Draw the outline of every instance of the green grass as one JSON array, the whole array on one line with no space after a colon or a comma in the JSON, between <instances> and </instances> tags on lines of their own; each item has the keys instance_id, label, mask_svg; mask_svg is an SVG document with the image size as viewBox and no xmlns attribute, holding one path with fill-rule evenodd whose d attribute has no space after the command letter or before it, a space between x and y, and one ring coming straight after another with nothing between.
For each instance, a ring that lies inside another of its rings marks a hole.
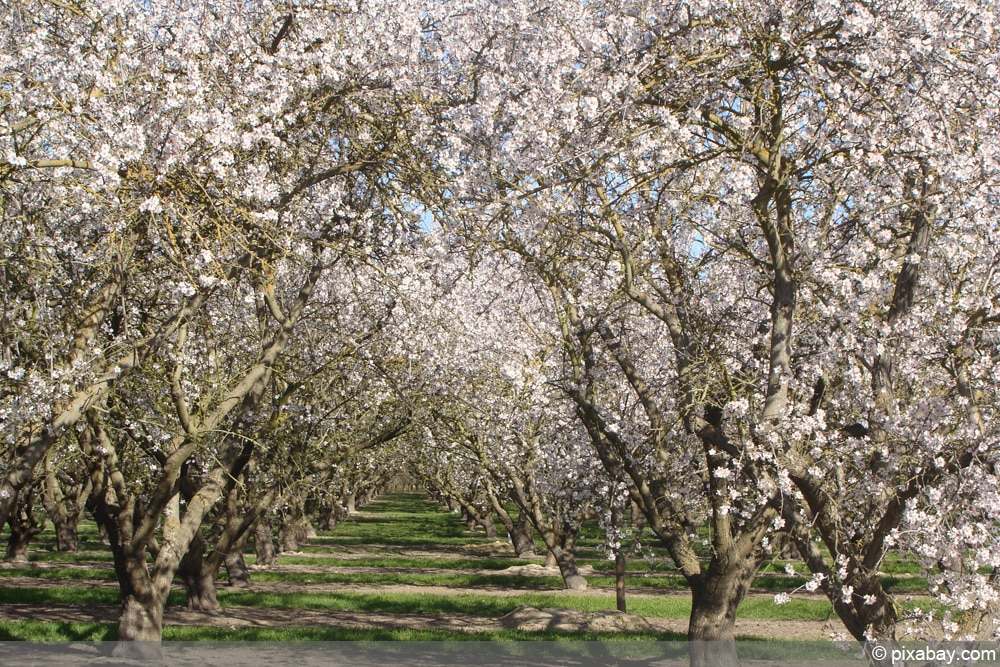
<instances>
[{"instance_id":1,"label":"green grass","mask_svg":"<svg viewBox=\"0 0 1000 667\"><path fill-rule=\"evenodd\" d=\"M445 595L432 595L424 593L357 593L348 591L325 594L240 592L220 591L219 600L223 606L246 606L258 608L289 609L314 609L319 610L422 614L459 614L475 616L499 617L523 605L538 607L566 607L587 611L595 611L614 608L614 599L607 596L569 596L539 593L529 593L513 596L492 596L469 594ZM660 610L665 617L671 617L670 604L661 606Z\"/></svg>"},{"instance_id":2,"label":"green grass","mask_svg":"<svg viewBox=\"0 0 1000 667\"><path fill-rule=\"evenodd\" d=\"M589 612L615 609L614 597L606 595L568 595L529 593L514 596L450 595L431 595L419 593L390 593L368 594L345 592L318 595L305 593L265 593L220 591L219 600L225 606L248 606L258 608L293 609L348 610L388 613L445 614L496 617L504 615L523 605L539 608L552 607L564 607ZM749 598L741 605L739 617L750 619L787 619L824 620L830 617L833 609L826 599L795 599L784 605L775 605L771 599ZM690 598L684 594L649 598L632 597L628 599L629 611L650 618L684 619L689 617L691 608Z\"/></svg>"},{"instance_id":3,"label":"green grass","mask_svg":"<svg viewBox=\"0 0 1000 667\"><path fill-rule=\"evenodd\" d=\"M64 642L69 641L105 641L117 639L117 626L113 624L106 624L95 622L84 622L62 623L27 620L18 622L0 621L0 641Z\"/></svg>"},{"instance_id":4,"label":"green grass","mask_svg":"<svg viewBox=\"0 0 1000 667\"><path fill-rule=\"evenodd\" d=\"M0 582L6 577L20 577L50 580L102 580L113 581L117 579L113 569L73 568L28 568L14 568L0 570Z\"/></svg>"},{"instance_id":5,"label":"green grass","mask_svg":"<svg viewBox=\"0 0 1000 667\"><path fill-rule=\"evenodd\" d=\"M6 604L47 605L55 604L74 605L118 605L121 601L118 587L86 587L65 585L65 586L27 589L18 587L0 586L0 599ZM181 591L172 591L168 597L167 606L181 606L186 605L186 595Z\"/></svg>"},{"instance_id":6,"label":"green grass","mask_svg":"<svg viewBox=\"0 0 1000 667\"><path fill-rule=\"evenodd\" d=\"M614 594L607 590L571 595L563 594L561 577L505 574L502 570L536 561L499 556L477 557L457 548L495 542L481 533L469 533L457 516L416 494L381 498L344 522L311 540L300 555L281 555L278 568L252 572L252 581L302 584L302 591L279 594L219 588L219 602L225 607L252 607L277 610L302 609L402 614L456 614L497 618L523 605L538 607L566 607L588 612L614 609ZM82 581L115 581L109 548L100 544L92 523L81 532L83 553L57 553L49 530L31 552L31 561L51 565L0 570L0 600L9 604L119 604L118 587L85 586ZM447 631L355 630L336 628L245 628L167 627L163 638L169 640L433 640L477 639L510 640L563 638L567 635L505 631L469 635ZM659 559L632 558L628 564L628 588L663 592L662 596L628 596L628 611L651 618L686 619L690 613L690 598L686 582L658 549ZM0 639L32 639L38 641L116 638L115 625L95 623L44 623L24 621L0 623ZM828 600L802 595L783 605L775 605L771 597L754 596L741 603L738 618L760 620L824 620L836 617ZM463 592L452 594L341 591L319 594L309 592L309 584L411 585L515 590L517 595L501 596ZM592 586L613 587L612 564L598 547L604 535L595 525L586 525L579 541L578 564L592 566L599 574L586 577ZM925 593L926 585L917 562L892 556L883 565L885 587L894 595ZM809 581L801 563L793 561L799 575L785 574L786 560L776 559L764 565L754 582L754 589L773 593L797 589ZM27 589L3 586L5 576L64 582L61 586ZM320 568L344 568L342 572L284 572L279 566L310 566ZM185 606L184 593L173 591L167 605ZM402 552L414 547L432 554L422 558ZM903 611L917 606L937 608L924 598L921 605L908 602ZM598 635L574 635L573 639L607 639ZM653 633L636 637L651 639L671 638ZM343 557L347 550L361 555L357 558ZM76 564L81 567L58 567L59 563ZM248 553L248 565L256 560Z\"/></svg>"},{"instance_id":7,"label":"green grass","mask_svg":"<svg viewBox=\"0 0 1000 667\"><path fill-rule=\"evenodd\" d=\"M318 594L305 592L275 593L221 590L217 594L222 607L246 607L287 610L301 609L411 614L459 614L473 616L500 617L523 605L539 608L564 607L589 612L614 609L615 599L607 594L587 595L566 595L529 592L512 596L491 596L470 594L434 595L423 593L360 593L348 591ZM8 604L94 604L115 605L119 601L117 588L62 587L27 589L0 587L0 597ZM744 601L740 608L740 618L761 619L782 619L793 618L819 620L829 617L832 608L827 600L795 599L784 605L776 605L769 599L751 598ZM665 595L658 597L634 597L627 599L630 612L652 618L686 619L690 613L690 597L685 595ZM183 592L173 591L168 599L168 606L184 606L186 602Z\"/></svg>"},{"instance_id":8,"label":"green grass","mask_svg":"<svg viewBox=\"0 0 1000 667\"><path fill-rule=\"evenodd\" d=\"M29 562L57 562L84 563L88 562L101 563L107 563L111 564L114 560L109 548L104 545L99 545L101 551L92 551L90 550L73 553L59 552L34 551L29 554ZM32 544L35 547L39 546Z\"/></svg>"},{"instance_id":9,"label":"green grass","mask_svg":"<svg viewBox=\"0 0 1000 667\"><path fill-rule=\"evenodd\" d=\"M164 641L276 641L289 642L312 641L351 641L355 642L394 641L607 641L641 640L684 641L684 636L679 633L663 632L628 632L602 633L528 632L509 630L470 632L438 630L382 629L361 629L326 627L274 627L226 628L195 626L164 627L163 636ZM69 641L114 641L118 637L116 625L96 622L61 623L33 621L0 622L0 641L64 642Z\"/></svg>"},{"instance_id":10,"label":"green grass","mask_svg":"<svg viewBox=\"0 0 1000 667\"><path fill-rule=\"evenodd\" d=\"M519 589L563 588L563 581L561 577L544 577L538 576L455 574L389 573L312 573L290 572L255 572L252 580L263 582L288 582L308 584L339 584L402 585L459 587L485 587Z\"/></svg>"},{"instance_id":11,"label":"green grass","mask_svg":"<svg viewBox=\"0 0 1000 667\"><path fill-rule=\"evenodd\" d=\"M312 584L330 584L345 583L381 585L402 585L520 589L561 589L565 586L560 576L546 576L503 574L482 574L455 572L426 573L401 571L374 573L370 572L336 573L272 571L256 571L252 577L254 581ZM687 593L687 587L683 578L674 576L646 577L632 573L627 579L629 587L657 589L674 592ZM591 575L586 578L592 586L613 587L616 579L608 576ZM777 589L786 590L787 582ZM446 569L440 565L435 568ZM425 565L429 569L433 566Z\"/></svg>"},{"instance_id":12,"label":"green grass","mask_svg":"<svg viewBox=\"0 0 1000 667\"><path fill-rule=\"evenodd\" d=\"M441 558L401 556L379 556L355 558L298 556L294 555L283 555L278 558L278 565L309 565L331 567L408 568L463 570L469 569L484 570L502 570L510 567L525 565L528 561L515 558ZM311 553L323 553L322 549L316 549L310 545L306 550Z\"/></svg>"}]
</instances>

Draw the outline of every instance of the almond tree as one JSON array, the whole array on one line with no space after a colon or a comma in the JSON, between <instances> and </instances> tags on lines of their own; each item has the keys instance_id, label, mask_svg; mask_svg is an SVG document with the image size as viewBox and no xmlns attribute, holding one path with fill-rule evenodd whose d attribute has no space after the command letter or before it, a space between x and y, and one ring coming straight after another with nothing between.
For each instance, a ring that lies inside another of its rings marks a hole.
<instances>
[{"instance_id":1,"label":"almond tree","mask_svg":"<svg viewBox=\"0 0 1000 667\"><path fill-rule=\"evenodd\" d=\"M931 0L884 8L821 2L687 4L550 3L495 10L495 32L468 47L477 98L455 118L456 180L469 189L460 224L470 238L516 255L551 295L569 370L564 386L608 471L625 470L632 495L692 588L691 640L732 640L736 609L779 529L791 531L848 630L856 637L892 637L898 614L876 576L880 561L904 536L944 534L957 522L992 531L992 509L970 516L968 502L949 506L940 528L903 531L903 521L940 514L917 509L931 498L977 488L960 480L992 475L992 415L978 388L992 376L995 317L996 154L982 132L996 113L996 8L986 4L959 7ZM971 572L992 558L985 539L967 538L975 557L944 542L910 546L962 563L941 576L954 588L958 571L975 582L981 601L994 599L990 579ZM698 514L709 521L711 538L707 563L690 531ZM809 536L819 536L833 557L826 562Z\"/></svg>"},{"instance_id":2,"label":"almond tree","mask_svg":"<svg viewBox=\"0 0 1000 667\"><path fill-rule=\"evenodd\" d=\"M7 210L29 223L14 241L30 249L47 270L20 274L34 283L16 291L18 317L5 330L6 374L29 389L3 393L13 418L3 424L12 457L2 480L0 515L5 520L17 493L32 479L36 466L59 438L78 429L90 456L96 513L111 535L123 601L119 638L159 641L164 602L174 573L206 515L249 459L263 401L277 366L325 278L344 258L391 250L410 223L403 190L427 186L432 171L423 168L430 86L438 74L428 65L434 17L423 8L388 4L341 12L331 8L274 4L122 5L114 2L50 3L42 1L5 5L4 92ZM133 480L148 479L149 493L140 497ZM51 318L57 326L44 329L32 310ZM87 271L96 258L105 262L103 271ZM154 565L146 569L146 551L154 551Z\"/></svg>"}]
</instances>

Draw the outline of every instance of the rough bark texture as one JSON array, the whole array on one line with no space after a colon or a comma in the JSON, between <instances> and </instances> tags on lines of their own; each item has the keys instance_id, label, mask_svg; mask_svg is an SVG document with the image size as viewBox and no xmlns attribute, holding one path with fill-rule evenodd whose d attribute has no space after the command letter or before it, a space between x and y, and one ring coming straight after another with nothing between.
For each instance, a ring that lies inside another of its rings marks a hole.
<instances>
[{"instance_id":1,"label":"rough bark texture","mask_svg":"<svg viewBox=\"0 0 1000 667\"><path fill-rule=\"evenodd\" d=\"M333 503L322 505L318 512L316 521L318 530L323 531L330 531L339 521L339 512L337 507Z\"/></svg>"},{"instance_id":2,"label":"rough bark texture","mask_svg":"<svg viewBox=\"0 0 1000 667\"><path fill-rule=\"evenodd\" d=\"M52 523L55 531L57 550L61 552L76 552L79 546L78 527L91 487L88 479L83 483L71 483L65 486L59 479L58 472L53 465L51 455L46 460L46 474L43 484L42 502L47 516Z\"/></svg>"},{"instance_id":3,"label":"rough bark texture","mask_svg":"<svg viewBox=\"0 0 1000 667\"><path fill-rule=\"evenodd\" d=\"M4 562L13 563L28 563L28 547L31 540L43 530L45 521L35 516L34 503L36 492L35 486L19 492L13 511L8 515L7 522L10 528Z\"/></svg>"},{"instance_id":4,"label":"rough bark texture","mask_svg":"<svg viewBox=\"0 0 1000 667\"><path fill-rule=\"evenodd\" d=\"M227 555L225 559L225 566L227 571L228 585L232 587L241 588L247 588L250 584L250 574L244 559L244 556L242 551L243 545L240 545L238 549Z\"/></svg>"},{"instance_id":5,"label":"rough bark texture","mask_svg":"<svg viewBox=\"0 0 1000 667\"><path fill-rule=\"evenodd\" d=\"M125 642L160 642L162 637L162 617L163 603L158 604L155 596L145 594L141 595L132 593L124 596L119 621L119 640Z\"/></svg>"},{"instance_id":6,"label":"rough bark texture","mask_svg":"<svg viewBox=\"0 0 1000 667\"><path fill-rule=\"evenodd\" d=\"M522 513L518 520L508 531L516 555L521 558L533 558L535 554L534 548L533 529L531 524L527 517Z\"/></svg>"},{"instance_id":7,"label":"rough bark texture","mask_svg":"<svg viewBox=\"0 0 1000 667\"><path fill-rule=\"evenodd\" d=\"M481 525L483 526L486 536L490 538L496 538L498 534L497 528L492 515L488 512L483 515Z\"/></svg>"},{"instance_id":8,"label":"rough bark texture","mask_svg":"<svg viewBox=\"0 0 1000 667\"><path fill-rule=\"evenodd\" d=\"M731 641L735 639L735 623L737 609L748 591L756 570L754 562L748 562L744 565L721 568L713 572L711 568L692 583L692 607L689 625L688 639L692 641Z\"/></svg>"},{"instance_id":9,"label":"rough bark texture","mask_svg":"<svg viewBox=\"0 0 1000 667\"><path fill-rule=\"evenodd\" d=\"M533 528L526 513L521 511L516 523L499 500L490 484L488 498L497 516L507 532L509 540L513 547L517 556L521 558L534 558Z\"/></svg>"},{"instance_id":10,"label":"rough bark texture","mask_svg":"<svg viewBox=\"0 0 1000 667\"><path fill-rule=\"evenodd\" d=\"M178 568L178 574L183 581L187 597L187 605L190 610L213 612L220 610L220 606L217 599L216 584L218 568L205 560L206 544L201 534L197 532Z\"/></svg>"},{"instance_id":11,"label":"rough bark texture","mask_svg":"<svg viewBox=\"0 0 1000 667\"><path fill-rule=\"evenodd\" d=\"M256 561L257 565L264 566L271 566L277 563L277 556L273 536L273 529L269 518L262 518L257 524L254 531L254 538Z\"/></svg>"},{"instance_id":12,"label":"rough bark texture","mask_svg":"<svg viewBox=\"0 0 1000 667\"><path fill-rule=\"evenodd\" d=\"M616 607L618 611L627 612L625 579L627 558L621 551L615 553L615 571L616 583L615 587L616 593Z\"/></svg>"},{"instance_id":13,"label":"rough bark texture","mask_svg":"<svg viewBox=\"0 0 1000 667\"><path fill-rule=\"evenodd\" d=\"M64 552L77 552L79 548L78 526L79 518L78 516L75 521L61 521L57 524L54 520L54 525L57 551Z\"/></svg>"},{"instance_id":14,"label":"rough bark texture","mask_svg":"<svg viewBox=\"0 0 1000 667\"><path fill-rule=\"evenodd\" d=\"M552 552L557 565L563 578L566 588L570 590L586 590L588 586L586 579L579 572L575 557L570 551L557 547Z\"/></svg>"},{"instance_id":15,"label":"rough bark texture","mask_svg":"<svg viewBox=\"0 0 1000 667\"><path fill-rule=\"evenodd\" d=\"M307 517L299 513L282 515L278 533L278 550L282 553L299 551L301 547L307 545L311 534L316 535Z\"/></svg>"},{"instance_id":16,"label":"rough bark texture","mask_svg":"<svg viewBox=\"0 0 1000 667\"><path fill-rule=\"evenodd\" d=\"M10 528L4 560L8 563L28 563L28 546L32 537L39 531L24 530L19 522L9 521Z\"/></svg>"}]
</instances>

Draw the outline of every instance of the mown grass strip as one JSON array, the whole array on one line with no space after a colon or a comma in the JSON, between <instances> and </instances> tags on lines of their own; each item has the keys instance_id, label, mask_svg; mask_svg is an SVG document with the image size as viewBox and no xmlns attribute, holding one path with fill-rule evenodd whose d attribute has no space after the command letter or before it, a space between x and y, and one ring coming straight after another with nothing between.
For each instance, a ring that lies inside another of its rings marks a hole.
<instances>
[{"instance_id":1,"label":"mown grass strip","mask_svg":"<svg viewBox=\"0 0 1000 667\"><path fill-rule=\"evenodd\" d=\"M119 587L84 587L70 585L47 588L34 588L28 589L16 587L0 586L0 599L4 604L49 605L57 604L66 605L119 605L121 601ZM185 594L181 591L173 591L168 595L167 606L183 606L187 603Z\"/></svg>"},{"instance_id":2,"label":"mown grass strip","mask_svg":"<svg viewBox=\"0 0 1000 667\"><path fill-rule=\"evenodd\" d=\"M62 552L58 552L34 551L29 554L29 562L61 562L84 563L92 562L95 563L113 563L114 559L108 547L101 545L94 548L99 550L87 550L74 553Z\"/></svg>"},{"instance_id":3,"label":"mown grass strip","mask_svg":"<svg viewBox=\"0 0 1000 667\"><path fill-rule=\"evenodd\" d=\"M319 595L303 593L264 593L219 591L220 603L226 606L248 606L258 608L293 609L310 609L336 611L347 610L386 613L447 614L494 617L502 616L523 605L539 608L564 607L589 612L615 609L615 601L611 596L561 595L530 593L512 596L450 595L442 596L419 593L395 593L365 594L346 592ZM812 599L797 599L785 605L775 605L771 599L746 599L741 606L739 617L750 619L779 619L826 620L832 613L832 608L828 600ZM631 598L628 602L629 611L650 618L686 619L690 614L690 598L686 596L664 596L660 598Z\"/></svg>"},{"instance_id":4,"label":"mown grass strip","mask_svg":"<svg viewBox=\"0 0 1000 667\"><path fill-rule=\"evenodd\" d=\"M0 621L0 641L64 642L69 641L83 641L90 642L116 640L118 636L117 625L94 622L76 622L66 623L26 620L24 621Z\"/></svg>"},{"instance_id":5,"label":"mown grass strip","mask_svg":"<svg viewBox=\"0 0 1000 667\"><path fill-rule=\"evenodd\" d=\"M532 632L509 630L467 632L443 630L385 629L367 629L324 627L258 627L246 628L191 626L166 626L163 631L163 641L275 641L279 642L334 641L368 642L383 641L662 641L683 641L684 637L681 633L663 632L568 633L552 632ZM0 623L0 641L62 642L71 641L115 641L118 636L117 624L90 622L63 623L36 621L4 622Z\"/></svg>"},{"instance_id":6,"label":"mown grass strip","mask_svg":"<svg viewBox=\"0 0 1000 667\"><path fill-rule=\"evenodd\" d=\"M318 556L314 557L297 555L283 555L278 557L278 565L305 565L321 567L360 567L383 568L416 568L462 570L503 570L511 567L527 565L530 561L513 558L445 558L402 556L381 556L353 558ZM308 552L313 553L313 549L308 547Z\"/></svg>"},{"instance_id":7,"label":"mown grass strip","mask_svg":"<svg viewBox=\"0 0 1000 667\"><path fill-rule=\"evenodd\" d=\"M253 572L251 581L312 584L339 584L400 585L526 589L564 589L564 582L560 576L549 576L506 574L425 573L400 571L396 572L351 572L337 573L280 571L269 570ZM687 585L682 577L646 577L633 575L628 578L629 587L666 590L678 592L687 592ZM616 581L613 577L592 575L585 578L592 586L613 587Z\"/></svg>"},{"instance_id":8,"label":"mown grass strip","mask_svg":"<svg viewBox=\"0 0 1000 667\"><path fill-rule=\"evenodd\" d=\"M0 570L0 580L7 577L19 577L49 580L81 580L79 579L110 581L116 580L114 569L72 568L28 568L13 568Z\"/></svg>"},{"instance_id":9,"label":"mown grass strip","mask_svg":"<svg viewBox=\"0 0 1000 667\"><path fill-rule=\"evenodd\" d=\"M483 587L507 589L559 589L563 587L562 577L547 577L520 575L431 574L413 573L310 573L288 572L255 572L252 576L252 581L267 582L279 582L312 584L404 585L458 587Z\"/></svg>"}]
</instances>

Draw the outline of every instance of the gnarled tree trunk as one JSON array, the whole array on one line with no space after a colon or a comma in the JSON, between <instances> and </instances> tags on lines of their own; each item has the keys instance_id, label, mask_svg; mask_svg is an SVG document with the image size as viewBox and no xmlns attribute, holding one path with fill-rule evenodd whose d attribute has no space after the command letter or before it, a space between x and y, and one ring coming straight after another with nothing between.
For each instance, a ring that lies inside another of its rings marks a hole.
<instances>
[{"instance_id":1,"label":"gnarled tree trunk","mask_svg":"<svg viewBox=\"0 0 1000 667\"><path fill-rule=\"evenodd\" d=\"M586 590L588 586L586 579L580 573L573 553L567 550L557 546L551 552L558 566L566 588L570 590Z\"/></svg>"},{"instance_id":2,"label":"gnarled tree trunk","mask_svg":"<svg viewBox=\"0 0 1000 667\"><path fill-rule=\"evenodd\" d=\"M12 563L25 563L29 562L28 549L31 540L43 530L46 521L35 516L34 501L37 490L34 485L20 491L12 512L8 515L7 522L10 529L5 556L5 562Z\"/></svg>"},{"instance_id":3,"label":"gnarled tree trunk","mask_svg":"<svg viewBox=\"0 0 1000 667\"><path fill-rule=\"evenodd\" d=\"M254 545L257 565L268 567L277 563L277 556L274 542L273 527L269 516L262 516L257 523L254 529Z\"/></svg>"},{"instance_id":4,"label":"gnarled tree trunk","mask_svg":"<svg viewBox=\"0 0 1000 667\"><path fill-rule=\"evenodd\" d=\"M50 452L46 459L46 473L43 482L42 502L48 517L52 522L55 532L57 550L61 552L76 552L79 545L78 526L92 487L89 478L82 482L72 482L66 487L60 480Z\"/></svg>"},{"instance_id":5,"label":"gnarled tree trunk","mask_svg":"<svg viewBox=\"0 0 1000 667\"><path fill-rule=\"evenodd\" d=\"M250 573L244 560L243 549L249 535L249 530L244 536L238 545L234 545L234 550L227 555L224 562L227 572L228 585L237 588L247 588L250 584Z\"/></svg>"},{"instance_id":6,"label":"gnarled tree trunk","mask_svg":"<svg viewBox=\"0 0 1000 667\"><path fill-rule=\"evenodd\" d=\"M735 642L735 624L737 609L748 591L759 566L757 559L742 559L736 562L728 562L723 558L716 557L702 575L691 580L692 604L688 634L692 667L735 667L739 665Z\"/></svg>"},{"instance_id":7,"label":"gnarled tree trunk","mask_svg":"<svg viewBox=\"0 0 1000 667\"><path fill-rule=\"evenodd\" d=\"M214 612L220 609L217 597L216 586L218 567L206 561L205 556L207 546L204 538L199 531L193 538L186 554L181 560L177 573L182 578L187 596L187 603L188 609L200 611Z\"/></svg>"}]
</instances>

